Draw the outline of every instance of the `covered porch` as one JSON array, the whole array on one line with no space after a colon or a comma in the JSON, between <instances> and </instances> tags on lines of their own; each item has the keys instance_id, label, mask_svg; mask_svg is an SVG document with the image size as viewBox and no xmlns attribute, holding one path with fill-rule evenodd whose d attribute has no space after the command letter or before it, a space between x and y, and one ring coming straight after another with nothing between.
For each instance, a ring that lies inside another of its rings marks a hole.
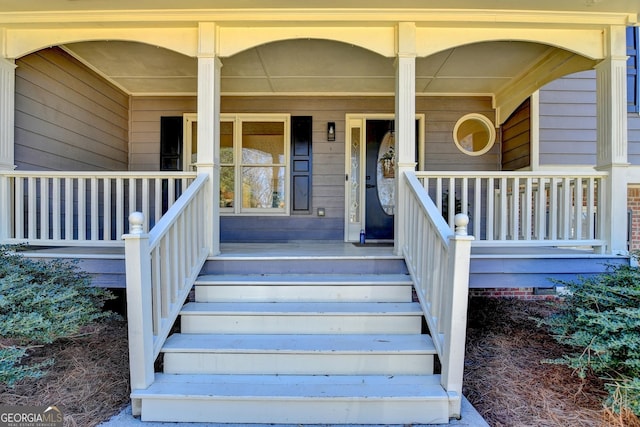
<instances>
[{"instance_id":1,"label":"covered porch","mask_svg":"<svg viewBox=\"0 0 640 427\"><path fill-rule=\"evenodd\" d=\"M0 244L29 244L28 256L73 258L112 274L110 287L126 287L133 413L144 420L290 423L445 423L461 414L467 298L470 287L504 287L524 282L517 269L527 270L533 287L548 287L549 260L560 260L558 274L573 275L608 259L627 261L627 139L625 99L626 26L637 25L639 9L624 2L525 2L511 10L498 9L493 2L435 2L428 8L414 0L393 4L355 0L341 3L277 1L266 8L254 2L220 2L216 9L202 9L202 2L186 0L177 5L142 0L133 11L125 1L110 1L106 11L82 2L12 2L11 11L0 12L0 228ZM596 162L576 171L557 165L541 169L535 143L536 111L525 116L532 128L527 160L515 167L504 160L505 124L543 84L567 74L594 68L598 80ZM380 169L387 185L384 210L393 237L358 246L358 234L370 226L368 201L380 198L380 183L368 181ZM245 235L235 244L221 237L232 224L237 236L250 225L262 232L262 244ZM296 238L300 230L329 230L312 242ZM372 169L366 168L371 133L378 140ZM163 127L170 115L183 125L179 130ZM290 234L278 243L268 226ZM155 371L155 361L164 354L163 371ZM346 332L339 320L347 315L352 323ZM180 144L164 146L171 133ZM195 302L184 305L195 288ZM178 319L183 331L173 334Z\"/></svg>"}]
</instances>

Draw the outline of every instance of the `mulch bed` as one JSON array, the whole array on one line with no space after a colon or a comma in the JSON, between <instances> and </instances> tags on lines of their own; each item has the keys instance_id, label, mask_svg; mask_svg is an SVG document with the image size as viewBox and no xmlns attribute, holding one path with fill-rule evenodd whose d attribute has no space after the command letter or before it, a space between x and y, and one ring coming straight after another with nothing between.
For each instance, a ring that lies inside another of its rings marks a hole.
<instances>
[{"instance_id":1,"label":"mulch bed","mask_svg":"<svg viewBox=\"0 0 640 427\"><path fill-rule=\"evenodd\" d=\"M601 405L604 397L603 384L598 378L579 379L568 367L541 363L542 360L559 357L566 350L552 339L532 318L549 315L555 308L550 302L474 298L470 301L468 328L464 394L492 427L530 426L534 427L561 426L617 426L640 427L636 417L623 420L608 413ZM26 380L11 389L0 385L0 403L11 405L58 405L64 413L66 426L93 427L121 411L129 402L127 333L125 322L113 320L87 331L85 335L34 350L29 361L36 362L53 356L57 360L46 377L38 380Z\"/></svg>"},{"instance_id":2,"label":"mulch bed","mask_svg":"<svg viewBox=\"0 0 640 427\"><path fill-rule=\"evenodd\" d=\"M542 363L543 360L559 358L569 350L556 342L534 319L551 315L557 307L555 302L545 301L526 301L511 299L472 298L469 306L464 388L463 393L490 425L498 427L527 426L640 426L637 417L627 416L624 420L604 409L602 403L606 395L603 382L599 378L592 377L582 380L566 366Z\"/></svg>"},{"instance_id":3,"label":"mulch bed","mask_svg":"<svg viewBox=\"0 0 640 427\"><path fill-rule=\"evenodd\" d=\"M5 405L25 406L30 405L40 406L57 405L64 413L64 425L71 427L94 427L119 412L129 403L129 377L127 331L126 322L119 320L109 320L103 324L95 325L83 331L83 335L31 350L28 362L33 363L54 357L56 363L48 369L48 374L40 379L30 379L24 380L11 389L0 384L0 402Z\"/></svg>"}]
</instances>

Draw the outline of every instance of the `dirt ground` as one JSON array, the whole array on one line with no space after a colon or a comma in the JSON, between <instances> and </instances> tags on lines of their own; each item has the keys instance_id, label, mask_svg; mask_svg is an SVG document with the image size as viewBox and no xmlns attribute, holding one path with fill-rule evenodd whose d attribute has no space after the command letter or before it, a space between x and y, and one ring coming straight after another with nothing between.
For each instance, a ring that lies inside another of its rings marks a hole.
<instances>
[{"instance_id":1,"label":"dirt ground","mask_svg":"<svg viewBox=\"0 0 640 427\"><path fill-rule=\"evenodd\" d=\"M554 309L545 302L473 298L470 303L468 328L464 394L491 426L500 427L528 426L532 427L553 426L620 426L639 427L637 420L622 420L607 413L601 403L604 395L602 382L595 378L583 381L578 378L566 367L540 363L543 359L554 358L562 354L563 349L535 324L531 317L546 316ZM57 361L47 376L38 380L26 380L12 389L0 385L0 403L12 405L57 405L65 412L65 426L92 427L121 411L129 403L126 323L121 321L112 321L88 331L86 335L45 347L33 349L31 360L36 361L53 356Z\"/></svg>"}]
</instances>

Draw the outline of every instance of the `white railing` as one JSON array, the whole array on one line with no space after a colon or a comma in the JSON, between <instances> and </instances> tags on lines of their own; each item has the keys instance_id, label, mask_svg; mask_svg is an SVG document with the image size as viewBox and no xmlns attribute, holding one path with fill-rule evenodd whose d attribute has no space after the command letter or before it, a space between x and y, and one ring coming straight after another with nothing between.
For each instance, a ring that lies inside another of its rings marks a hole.
<instances>
[{"instance_id":1,"label":"white railing","mask_svg":"<svg viewBox=\"0 0 640 427\"><path fill-rule=\"evenodd\" d=\"M417 172L417 176L442 214L452 227L455 213L462 212L470 216L469 232L476 238L474 245L511 245L516 244L558 246L587 246L600 247L604 245L602 223L598 208L603 204L606 173L578 174L523 172Z\"/></svg>"},{"instance_id":2,"label":"white railing","mask_svg":"<svg viewBox=\"0 0 640 427\"><path fill-rule=\"evenodd\" d=\"M201 173L148 234L144 234L144 215L138 211L130 215L130 233L123 236L125 243L126 282L129 343L130 373L132 390L146 389L154 381L154 363L210 251L205 234L205 222L214 220L207 216L206 184L209 176ZM134 415L140 414L140 402L133 401Z\"/></svg>"},{"instance_id":3,"label":"white railing","mask_svg":"<svg viewBox=\"0 0 640 427\"><path fill-rule=\"evenodd\" d=\"M405 231L406 241L402 247L402 251L411 276L442 367L441 374L441 384L449 396L449 417L460 417L464 363L470 254L472 237L466 235L467 215L459 214L456 218L456 233L452 231L413 172L403 175L409 192L401 211L405 212Z\"/></svg>"},{"instance_id":4,"label":"white railing","mask_svg":"<svg viewBox=\"0 0 640 427\"><path fill-rule=\"evenodd\" d=\"M147 219L145 226L152 226L159 221L163 214L177 199L195 178L195 173L167 172L26 172L0 172L0 195L5 217L0 226L0 240L4 243L25 243L41 245L91 245L99 242L100 246L111 245L122 245L121 236L128 232L127 214L134 211L142 211Z\"/></svg>"}]
</instances>

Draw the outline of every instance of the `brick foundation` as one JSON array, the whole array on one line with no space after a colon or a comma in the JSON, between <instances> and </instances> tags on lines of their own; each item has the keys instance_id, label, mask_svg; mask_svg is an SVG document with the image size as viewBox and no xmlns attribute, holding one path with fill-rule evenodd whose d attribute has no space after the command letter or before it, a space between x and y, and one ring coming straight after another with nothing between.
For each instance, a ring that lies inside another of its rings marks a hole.
<instances>
[{"instance_id":1,"label":"brick foundation","mask_svg":"<svg viewBox=\"0 0 640 427\"><path fill-rule=\"evenodd\" d=\"M630 251L640 250L640 186L629 186L627 192L627 209L632 210L631 232Z\"/></svg>"}]
</instances>

